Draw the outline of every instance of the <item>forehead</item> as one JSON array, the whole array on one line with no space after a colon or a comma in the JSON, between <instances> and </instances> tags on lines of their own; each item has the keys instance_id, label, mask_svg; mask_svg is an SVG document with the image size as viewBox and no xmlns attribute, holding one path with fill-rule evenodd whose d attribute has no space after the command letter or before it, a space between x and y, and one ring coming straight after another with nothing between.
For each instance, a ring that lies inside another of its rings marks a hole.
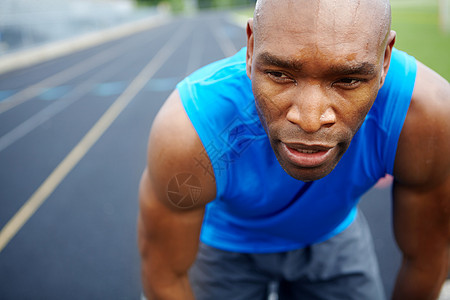
<instances>
[{"instance_id":1,"label":"forehead","mask_svg":"<svg viewBox=\"0 0 450 300\"><path fill-rule=\"evenodd\" d=\"M255 12L255 51L261 50L265 52L280 53L288 57L303 57L314 54L322 55L331 58L338 58L346 60L377 60L381 52L385 30L385 20L381 20L377 13L372 13L373 9L367 3L363 5L358 1L343 0L337 1L324 0L320 1L309 0L305 1L292 1L288 0L276 1L265 0Z\"/></svg>"}]
</instances>

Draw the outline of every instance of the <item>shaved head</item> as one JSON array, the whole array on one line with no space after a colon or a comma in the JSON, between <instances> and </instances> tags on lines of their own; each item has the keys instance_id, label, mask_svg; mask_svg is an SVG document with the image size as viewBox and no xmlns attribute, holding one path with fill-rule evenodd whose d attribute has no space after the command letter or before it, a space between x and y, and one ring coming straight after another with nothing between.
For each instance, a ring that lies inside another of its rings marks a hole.
<instances>
[{"instance_id":1,"label":"shaved head","mask_svg":"<svg viewBox=\"0 0 450 300\"><path fill-rule=\"evenodd\" d=\"M325 32L332 33L333 42L345 43L347 39L351 39L355 36L366 37L373 43L377 43L382 47L390 31L391 19L391 13L389 0L274 0L257 0L254 16L254 27L255 39L264 39L267 33L267 29L273 27L277 27L281 30L287 30L294 21L297 25L297 29L303 31L308 31L312 33L316 33Z\"/></svg>"}]
</instances>

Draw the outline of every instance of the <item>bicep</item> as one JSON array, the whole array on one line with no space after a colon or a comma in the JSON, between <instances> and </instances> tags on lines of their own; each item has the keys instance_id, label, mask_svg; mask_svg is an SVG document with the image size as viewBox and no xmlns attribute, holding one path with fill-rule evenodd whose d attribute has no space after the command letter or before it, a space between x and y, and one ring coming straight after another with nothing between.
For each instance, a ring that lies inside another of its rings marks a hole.
<instances>
[{"instance_id":1,"label":"bicep","mask_svg":"<svg viewBox=\"0 0 450 300\"><path fill-rule=\"evenodd\" d=\"M168 269L171 273L180 274L187 271L194 259L197 251L199 237L204 211L203 207L198 208L185 211L173 209L166 204L157 193L150 179L146 169L142 176L139 193L139 207L140 209L138 222L140 251L144 260L151 264L152 269L157 270Z\"/></svg>"},{"instance_id":2,"label":"bicep","mask_svg":"<svg viewBox=\"0 0 450 300\"><path fill-rule=\"evenodd\" d=\"M140 183L139 196L140 211L138 224L139 230L139 246L144 265L144 271L149 271L148 277L152 274L158 274L158 281L163 280L169 282L171 278L163 279L165 273L169 277L186 272L196 255L205 206L209 202L215 198L215 181L196 165L195 155L202 152L203 147L197 134L183 108L178 93L174 92L162 107L153 123L148 144L148 162Z\"/></svg>"}]
</instances>

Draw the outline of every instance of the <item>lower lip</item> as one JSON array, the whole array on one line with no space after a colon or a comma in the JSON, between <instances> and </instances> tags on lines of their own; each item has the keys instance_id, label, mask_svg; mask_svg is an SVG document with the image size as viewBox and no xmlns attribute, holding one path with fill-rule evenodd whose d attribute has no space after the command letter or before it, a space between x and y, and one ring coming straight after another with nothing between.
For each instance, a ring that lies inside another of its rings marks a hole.
<instances>
[{"instance_id":1,"label":"lower lip","mask_svg":"<svg viewBox=\"0 0 450 300\"><path fill-rule=\"evenodd\" d=\"M331 153L334 148L330 148L329 150L325 151L319 151L315 153L303 153L291 148L290 148L283 143L281 143L283 151L285 152L287 157L292 163L301 167L311 168L319 166L323 164L330 157Z\"/></svg>"}]
</instances>

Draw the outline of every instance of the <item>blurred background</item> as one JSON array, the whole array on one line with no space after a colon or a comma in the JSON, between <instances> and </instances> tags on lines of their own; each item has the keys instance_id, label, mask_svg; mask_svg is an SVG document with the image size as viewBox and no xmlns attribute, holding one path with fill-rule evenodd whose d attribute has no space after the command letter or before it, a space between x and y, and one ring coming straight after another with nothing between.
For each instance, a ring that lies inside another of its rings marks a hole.
<instances>
[{"instance_id":1,"label":"blurred background","mask_svg":"<svg viewBox=\"0 0 450 300\"><path fill-rule=\"evenodd\" d=\"M245 45L245 25L253 10L255 0L0 0L0 299L139 299L141 294L139 259L136 243L137 192L140 176L146 164L147 138L152 121L161 105L180 80L201 66L233 54ZM414 56L450 81L450 49L449 0L391 0L393 19L392 27L397 33L396 47ZM390 177L386 178L362 198L361 205L372 230L386 294L392 291L400 256L392 235ZM441 295L441 299L450 299L448 292Z\"/></svg>"},{"instance_id":2,"label":"blurred background","mask_svg":"<svg viewBox=\"0 0 450 300\"><path fill-rule=\"evenodd\" d=\"M125 0L112 0L108 1L100 0L62 0L64 1L52 0L33 1L27 0L0 0L0 54L31 47L52 41L64 39L96 30L98 30L139 19L155 13L155 8L137 9L137 3Z\"/></svg>"},{"instance_id":3,"label":"blurred background","mask_svg":"<svg viewBox=\"0 0 450 300\"><path fill-rule=\"evenodd\" d=\"M39 1L26 0L0 0L0 54L34 46L51 41L63 39L76 35L94 31L141 19L165 10L180 14L185 13L192 13L200 9L229 9L253 5L254 1L250 0L171 0L167 1L155 0L46 0Z\"/></svg>"}]
</instances>

